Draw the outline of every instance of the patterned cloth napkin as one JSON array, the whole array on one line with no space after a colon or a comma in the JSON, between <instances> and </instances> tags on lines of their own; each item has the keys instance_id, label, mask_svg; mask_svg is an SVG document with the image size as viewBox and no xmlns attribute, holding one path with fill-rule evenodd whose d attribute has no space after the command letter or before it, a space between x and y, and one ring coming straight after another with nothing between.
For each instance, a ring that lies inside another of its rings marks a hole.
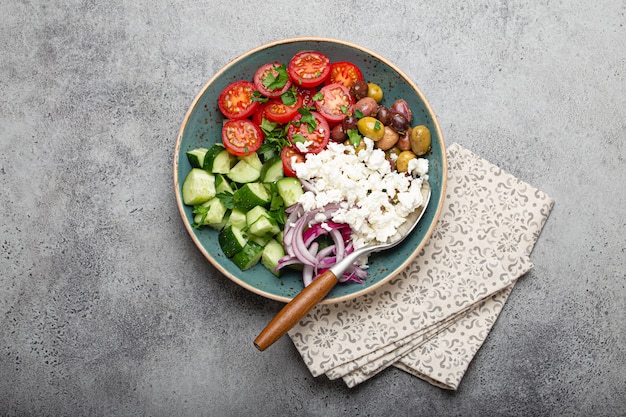
<instances>
[{"instance_id":1,"label":"patterned cloth napkin","mask_svg":"<svg viewBox=\"0 0 626 417\"><path fill-rule=\"evenodd\" d=\"M443 388L456 389L472 359L495 322L517 279L532 268L530 253L554 204L550 197L457 144L452 144L447 150L449 169L446 195L440 216L431 238L417 258L401 273L386 284L360 297L341 303L317 306L288 333L313 376L325 374L331 379L342 378L349 387L354 387L392 365Z\"/></svg>"}]
</instances>

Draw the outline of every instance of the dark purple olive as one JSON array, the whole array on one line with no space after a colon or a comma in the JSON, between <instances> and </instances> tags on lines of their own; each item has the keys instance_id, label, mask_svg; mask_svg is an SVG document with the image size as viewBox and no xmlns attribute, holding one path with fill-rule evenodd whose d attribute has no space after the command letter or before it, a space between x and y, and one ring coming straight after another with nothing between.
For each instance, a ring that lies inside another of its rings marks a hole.
<instances>
[{"instance_id":1,"label":"dark purple olive","mask_svg":"<svg viewBox=\"0 0 626 417\"><path fill-rule=\"evenodd\" d=\"M368 85L365 81L361 80L359 80L354 83L350 88L350 93L357 101L367 96L368 90Z\"/></svg>"},{"instance_id":2,"label":"dark purple olive","mask_svg":"<svg viewBox=\"0 0 626 417\"><path fill-rule=\"evenodd\" d=\"M349 130L356 130L358 129L357 124L358 120L355 116L351 115L344 117L341 124L343 128L343 131L346 132Z\"/></svg>"},{"instance_id":3,"label":"dark purple olive","mask_svg":"<svg viewBox=\"0 0 626 417\"><path fill-rule=\"evenodd\" d=\"M396 145L401 151L406 151L411 149L410 136L408 132L404 134L401 134L399 139Z\"/></svg>"},{"instance_id":4,"label":"dark purple olive","mask_svg":"<svg viewBox=\"0 0 626 417\"><path fill-rule=\"evenodd\" d=\"M330 135L330 139L335 142L342 142L346 140L348 138L343 128L342 123L339 123L331 129Z\"/></svg>"},{"instance_id":5,"label":"dark purple olive","mask_svg":"<svg viewBox=\"0 0 626 417\"><path fill-rule=\"evenodd\" d=\"M397 113L401 114L406 118L409 123L412 121L412 112L407 102L403 99L397 99L392 105L390 109L391 113Z\"/></svg>"},{"instance_id":6,"label":"dark purple olive","mask_svg":"<svg viewBox=\"0 0 626 417\"><path fill-rule=\"evenodd\" d=\"M389 109L385 106L381 104L378 108L376 118L384 125L389 125L391 120L391 113Z\"/></svg>"},{"instance_id":7,"label":"dark purple olive","mask_svg":"<svg viewBox=\"0 0 626 417\"><path fill-rule=\"evenodd\" d=\"M378 104L373 98L369 97L364 97L356 102L354 108L355 106L355 111L358 110L361 112L363 117L371 116L375 118L378 107Z\"/></svg>"},{"instance_id":8,"label":"dark purple olive","mask_svg":"<svg viewBox=\"0 0 626 417\"><path fill-rule=\"evenodd\" d=\"M403 133L405 132L409 129L410 125L409 121L407 120L405 116L400 113L392 113L391 115L390 126L399 133Z\"/></svg>"}]
</instances>

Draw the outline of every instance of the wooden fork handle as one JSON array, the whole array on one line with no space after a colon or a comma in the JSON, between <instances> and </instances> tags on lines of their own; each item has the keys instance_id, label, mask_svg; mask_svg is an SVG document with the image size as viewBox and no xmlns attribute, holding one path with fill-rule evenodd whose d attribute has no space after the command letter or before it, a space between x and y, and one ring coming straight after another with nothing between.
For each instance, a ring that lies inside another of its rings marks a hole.
<instances>
[{"instance_id":1,"label":"wooden fork handle","mask_svg":"<svg viewBox=\"0 0 626 417\"><path fill-rule=\"evenodd\" d=\"M287 304L280 311L257 337L253 343L259 350L263 351L288 332L300 319L306 315L308 311L321 301L336 284L338 280L334 273L328 270L318 276L294 298Z\"/></svg>"}]
</instances>

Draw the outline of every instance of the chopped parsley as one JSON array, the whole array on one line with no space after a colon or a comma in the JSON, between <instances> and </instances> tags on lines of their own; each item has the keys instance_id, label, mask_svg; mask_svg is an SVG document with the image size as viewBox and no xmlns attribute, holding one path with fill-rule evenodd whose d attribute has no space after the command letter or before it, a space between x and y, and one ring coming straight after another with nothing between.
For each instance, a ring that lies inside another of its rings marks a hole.
<instances>
[{"instance_id":1,"label":"chopped parsley","mask_svg":"<svg viewBox=\"0 0 626 417\"><path fill-rule=\"evenodd\" d=\"M272 69L278 73L275 76L273 71L268 71L263 78L262 82L263 86L270 90L277 90L283 88L289 80L289 77L287 73L285 64L278 66L274 66Z\"/></svg>"},{"instance_id":2,"label":"chopped parsley","mask_svg":"<svg viewBox=\"0 0 626 417\"><path fill-rule=\"evenodd\" d=\"M356 148L360 145L361 139L362 138L358 130L354 129L349 129L346 133L348 137L349 143Z\"/></svg>"}]
</instances>

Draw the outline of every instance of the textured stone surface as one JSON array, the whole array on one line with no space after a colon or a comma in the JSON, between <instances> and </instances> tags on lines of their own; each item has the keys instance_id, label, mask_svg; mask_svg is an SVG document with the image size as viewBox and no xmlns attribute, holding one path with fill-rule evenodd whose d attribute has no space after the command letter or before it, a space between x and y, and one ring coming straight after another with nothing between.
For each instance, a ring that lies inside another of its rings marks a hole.
<instances>
[{"instance_id":1,"label":"textured stone surface","mask_svg":"<svg viewBox=\"0 0 626 417\"><path fill-rule=\"evenodd\" d=\"M626 4L622 1L509 1L458 2L350 1L322 7L313 2L296 7L289 1L144 1L124 2L7 0L0 3L0 213L0 415L302 415L306 416L453 415L579 415L610 416L626 414L626 171L624 141L626 129ZM476 357L457 392L446 392L393 368L350 391L341 382L311 377L287 338L262 354L255 350L251 340L281 306L250 293L219 275L194 246L183 227L173 197L172 158L178 129L189 104L204 83L230 59L264 42L300 35L328 36L356 42L389 58L417 82L437 114L448 143L457 142L550 194L557 202L533 254L534 270L520 280L488 340Z\"/></svg>"}]
</instances>

